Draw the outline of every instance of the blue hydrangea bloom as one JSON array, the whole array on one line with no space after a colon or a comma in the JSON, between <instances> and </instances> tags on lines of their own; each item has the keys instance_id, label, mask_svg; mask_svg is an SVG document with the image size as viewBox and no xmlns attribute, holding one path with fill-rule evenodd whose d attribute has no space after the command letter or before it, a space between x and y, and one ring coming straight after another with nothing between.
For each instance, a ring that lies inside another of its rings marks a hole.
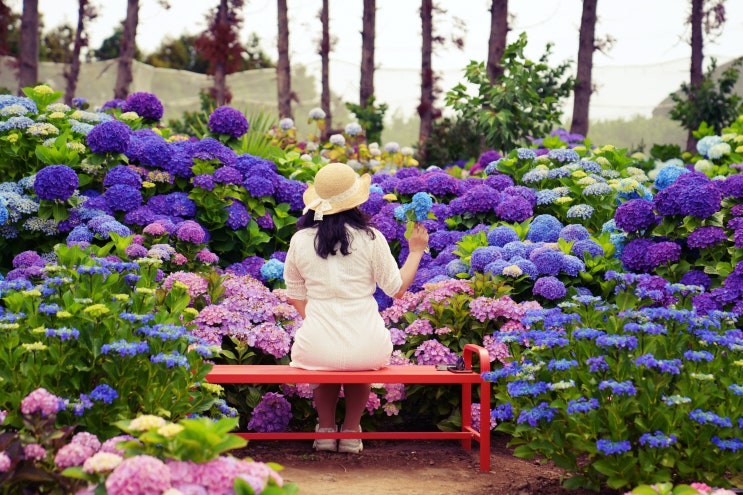
<instances>
[{"instance_id":1,"label":"blue hydrangea bloom","mask_svg":"<svg viewBox=\"0 0 743 495\"><path fill-rule=\"evenodd\" d=\"M587 229L583 225L579 224L568 224L560 230L559 238L563 239L568 242L572 241L576 241L588 239L590 235Z\"/></svg>"},{"instance_id":2,"label":"blue hydrangea bloom","mask_svg":"<svg viewBox=\"0 0 743 495\"><path fill-rule=\"evenodd\" d=\"M92 152L100 154L111 153L126 153L132 133L131 128L122 121L114 120L98 124L90 131L86 137L86 141Z\"/></svg>"},{"instance_id":3,"label":"blue hydrangea bloom","mask_svg":"<svg viewBox=\"0 0 743 495\"><path fill-rule=\"evenodd\" d=\"M261 267L260 271L261 277L266 280L283 280L284 263L277 259L270 259Z\"/></svg>"},{"instance_id":4,"label":"blue hydrangea bloom","mask_svg":"<svg viewBox=\"0 0 743 495\"><path fill-rule=\"evenodd\" d=\"M211 132L218 134L225 134L237 139L242 136L248 131L249 127L248 121L243 113L229 106L220 106L213 111L210 116L208 122L208 126Z\"/></svg>"},{"instance_id":5,"label":"blue hydrangea bloom","mask_svg":"<svg viewBox=\"0 0 743 495\"><path fill-rule=\"evenodd\" d=\"M565 285L558 279L551 276L541 277L534 283L532 291L533 295L538 295L550 300L554 300L559 299L565 296L567 292Z\"/></svg>"},{"instance_id":6,"label":"blue hydrangea bloom","mask_svg":"<svg viewBox=\"0 0 743 495\"><path fill-rule=\"evenodd\" d=\"M502 256L500 248L492 246L478 247L471 253L470 263L472 271L483 272L487 265L495 261L502 259Z\"/></svg>"},{"instance_id":7,"label":"blue hydrangea bloom","mask_svg":"<svg viewBox=\"0 0 743 495\"><path fill-rule=\"evenodd\" d=\"M134 112L141 117L149 120L158 121L163 117L164 109L162 104L155 94L145 92L136 92L129 95L121 106L122 112Z\"/></svg>"},{"instance_id":8,"label":"blue hydrangea bloom","mask_svg":"<svg viewBox=\"0 0 743 495\"><path fill-rule=\"evenodd\" d=\"M73 169L65 165L50 165L37 172L34 184L34 190L39 199L44 200L58 200L65 201L70 198L79 185L79 180L77 175Z\"/></svg>"},{"instance_id":9,"label":"blue hydrangea bloom","mask_svg":"<svg viewBox=\"0 0 743 495\"><path fill-rule=\"evenodd\" d=\"M603 248L597 243L590 239L584 239L574 243L571 249L571 253L581 259L582 259L586 252L592 257L603 256L604 252Z\"/></svg>"},{"instance_id":10,"label":"blue hydrangea bloom","mask_svg":"<svg viewBox=\"0 0 743 495\"><path fill-rule=\"evenodd\" d=\"M658 171L654 181L654 187L659 191L665 189L674 183L680 175L691 172L687 168L679 166L666 166Z\"/></svg>"},{"instance_id":11,"label":"blue hydrangea bloom","mask_svg":"<svg viewBox=\"0 0 743 495\"><path fill-rule=\"evenodd\" d=\"M129 185L137 188L141 188L142 180L140 174L128 166L122 165L117 165L109 170L106 175L102 184L106 187L110 187L119 184Z\"/></svg>"},{"instance_id":12,"label":"blue hydrangea bloom","mask_svg":"<svg viewBox=\"0 0 743 495\"><path fill-rule=\"evenodd\" d=\"M555 242L559 239L559 234L563 226L559 220L553 216L548 214L542 214L534 218L530 224L526 239L532 242Z\"/></svg>"},{"instance_id":13,"label":"blue hydrangea bloom","mask_svg":"<svg viewBox=\"0 0 743 495\"><path fill-rule=\"evenodd\" d=\"M488 232L487 237L488 244L492 246L502 247L511 242L515 242L520 240L518 233L510 226L502 225L504 226L497 226Z\"/></svg>"}]
</instances>

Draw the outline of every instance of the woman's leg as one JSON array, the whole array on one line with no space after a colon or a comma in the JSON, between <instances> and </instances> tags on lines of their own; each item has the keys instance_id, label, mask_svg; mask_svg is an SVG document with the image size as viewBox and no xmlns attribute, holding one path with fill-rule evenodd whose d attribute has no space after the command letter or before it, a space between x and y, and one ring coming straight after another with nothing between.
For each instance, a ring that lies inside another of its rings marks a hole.
<instances>
[{"instance_id":1,"label":"woman's leg","mask_svg":"<svg viewBox=\"0 0 743 495\"><path fill-rule=\"evenodd\" d=\"M345 410L345 416L342 429L348 431L359 431L360 420L369 398L371 384L344 384Z\"/></svg>"},{"instance_id":2,"label":"woman's leg","mask_svg":"<svg viewBox=\"0 0 743 495\"><path fill-rule=\"evenodd\" d=\"M336 428L335 418L336 410L340 388L340 384L319 384L314 390L313 395L316 409L318 413L318 423L320 428Z\"/></svg>"}]
</instances>

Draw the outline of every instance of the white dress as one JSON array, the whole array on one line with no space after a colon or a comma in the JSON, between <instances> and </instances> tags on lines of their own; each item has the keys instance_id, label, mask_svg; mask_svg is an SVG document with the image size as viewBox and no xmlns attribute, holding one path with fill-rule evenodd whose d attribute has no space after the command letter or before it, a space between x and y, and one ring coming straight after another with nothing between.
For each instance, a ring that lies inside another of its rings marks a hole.
<instances>
[{"instance_id":1,"label":"white dress","mask_svg":"<svg viewBox=\"0 0 743 495\"><path fill-rule=\"evenodd\" d=\"M316 228L299 230L291 239L284 266L284 275L288 298L299 300L307 299L306 316L301 327L297 330L291 352L291 366L312 370L337 370L346 371L378 369L388 364L392 349L391 337L379 312L377 303L373 296L377 285L387 294L391 296L398 292L402 284L399 268L383 235L375 229L375 240L363 231L348 229L352 237L348 255L336 254L323 259L316 254L314 247Z\"/></svg>"}]
</instances>

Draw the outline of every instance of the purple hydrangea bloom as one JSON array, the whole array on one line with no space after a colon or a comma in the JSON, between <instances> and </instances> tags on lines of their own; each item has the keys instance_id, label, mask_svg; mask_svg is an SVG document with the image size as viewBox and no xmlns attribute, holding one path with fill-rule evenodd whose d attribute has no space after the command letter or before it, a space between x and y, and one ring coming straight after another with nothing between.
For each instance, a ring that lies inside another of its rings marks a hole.
<instances>
[{"instance_id":1,"label":"purple hydrangea bloom","mask_svg":"<svg viewBox=\"0 0 743 495\"><path fill-rule=\"evenodd\" d=\"M192 178L192 183L194 187L200 188L205 190L210 191L214 189L215 185L214 177L209 174L201 174Z\"/></svg>"},{"instance_id":2,"label":"purple hydrangea bloom","mask_svg":"<svg viewBox=\"0 0 743 495\"><path fill-rule=\"evenodd\" d=\"M594 241L590 239L584 239L586 240L576 241L571 248L571 253L581 259L583 258L586 252L592 257L604 256L604 250L599 244Z\"/></svg>"},{"instance_id":3,"label":"purple hydrangea bloom","mask_svg":"<svg viewBox=\"0 0 743 495\"><path fill-rule=\"evenodd\" d=\"M705 227L700 227L690 234L687 239L687 245L691 248L706 248L714 246L728 240L728 237L723 228L715 226L709 226Z\"/></svg>"},{"instance_id":4,"label":"purple hydrangea bloom","mask_svg":"<svg viewBox=\"0 0 743 495\"><path fill-rule=\"evenodd\" d=\"M484 168L488 166L491 162L499 160L502 156L498 151L494 150L488 150L481 154L478 159L477 164L481 167L479 168Z\"/></svg>"},{"instance_id":5,"label":"purple hydrangea bloom","mask_svg":"<svg viewBox=\"0 0 743 495\"><path fill-rule=\"evenodd\" d=\"M666 264L674 262L679 260L681 253L681 246L675 242L667 241L654 243L647 254L647 258L653 269Z\"/></svg>"},{"instance_id":6,"label":"purple hydrangea bloom","mask_svg":"<svg viewBox=\"0 0 743 495\"><path fill-rule=\"evenodd\" d=\"M532 293L535 295L541 296L547 299L552 300L560 299L566 295L567 291L565 285L558 279L551 276L541 277L534 282Z\"/></svg>"},{"instance_id":7,"label":"purple hydrangea bloom","mask_svg":"<svg viewBox=\"0 0 743 495\"><path fill-rule=\"evenodd\" d=\"M674 184L659 192L653 199L655 209L662 215L673 215L692 216L702 219L707 218L721 209L722 194L717 185L702 173L690 172L679 177Z\"/></svg>"},{"instance_id":8,"label":"purple hydrangea bloom","mask_svg":"<svg viewBox=\"0 0 743 495\"><path fill-rule=\"evenodd\" d=\"M527 246L523 242L519 241L512 241L503 246L502 249L504 259L509 260L516 257L525 258L527 255Z\"/></svg>"},{"instance_id":9,"label":"purple hydrangea bloom","mask_svg":"<svg viewBox=\"0 0 743 495\"><path fill-rule=\"evenodd\" d=\"M121 107L122 112L134 112L145 119L154 121L158 121L163 117L164 109L162 104L155 94L145 92L136 92L129 95Z\"/></svg>"},{"instance_id":10,"label":"purple hydrangea bloom","mask_svg":"<svg viewBox=\"0 0 743 495\"><path fill-rule=\"evenodd\" d=\"M258 432L281 432L286 430L292 417L291 406L288 400L281 394L272 392L268 392L263 397L258 405L253 409L250 421L248 423L248 429Z\"/></svg>"},{"instance_id":11,"label":"purple hydrangea bloom","mask_svg":"<svg viewBox=\"0 0 743 495\"><path fill-rule=\"evenodd\" d=\"M722 192L723 196L728 197L739 198L743 198L743 174L735 174L727 177L719 186Z\"/></svg>"},{"instance_id":12,"label":"purple hydrangea bloom","mask_svg":"<svg viewBox=\"0 0 743 495\"><path fill-rule=\"evenodd\" d=\"M125 153L128 149L130 138L132 134L131 128L123 122L115 120L99 123L87 134L86 139L88 145L93 153L103 154L106 153Z\"/></svg>"},{"instance_id":13,"label":"purple hydrangea bloom","mask_svg":"<svg viewBox=\"0 0 743 495\"><path fill-rule=\"evenodd\" d=\"M187 193L183 192L176 192L165 195L159 195L153 196L148 200L147 205L156 214L168 216L193 217L196 213L196 205L194 201L189 198Z\"/></svg>"},{"instance_id":14,"label":"purple hydrangea bloom","mask_svg":"<svg viewBox=\"0 0 743 495\"><path fill-rule=\"evenodd\" d=\"M555 276L559 274L563 266L563 256L561 252L548 248L533 250L529 258L536 266L540 275L548 275Z\"/></svg>"},{"instance_id":15,"label":"purple hydrangea bloom","mask_svg":"<svg viewBox=\"0 0 743 495\"><path fill-rule=\"evenodd\" d=\"M494 211L499 218L508 222L515 222L520 223L533 216L533 205L525 198L520 195L504 195L502 197L501 202L496 206Z\"/></svg>"},{"instance_id":16,"label":"purple hydrangea bloom","mask_svg":"<svg viewBox=\"0 0 743 495\"><path fill-rule=\"evenodd\" d=\"M94 238L94 233L87 227L83 225L79 225L71 230L68 235L66 239L66 243L87 242L91 242Z\"/></svg>"},{"instance_id":17,"label":"purple hydrangea bloom","mask_svg":"<svg viewBox=\"0 0 743 495\"><path fill-rule=\"evenodd\" d=\"M233 167L228 166L224 166L215 170L213 177L216 183L227 184L233 184L237 185L241 184L243 180L243 176L240 171Z\"/></svg>"},{"instance_id":18,"label":"purple hydrangea bloom","mask_svg":"<svg viewBox=\"0 0 743 495\"><path fill-rule=\"evenodd\" d=\"M371 216L376 215L387 202L383 199L383 194L374 192L370 192L368 200L360 206L361 211Z\"/></svg>"},{"instance_id":19,"label":"purple hydrangea bloom","mask_svg":"<svg viewBox=\"0 0 743 495\"><path fill-rule=\"evenodd\" d=\"M412 195L426 190L427 186L425 180L418 176L413 177L409 177L399 180L397 187L397 193L405 195Z\"/></svg>"},{"instance_id":20,"label":"purple hydrangea bloom","mask_svg":"<svg viewBox=\"0 0 743 495\"><path fill-rule=\"evenodd\" d=\"M267 213L264 215L256 218L256 222L260 228L270 230L274 229L275 227L274 219L270 213ZM272 256L276 255L278 253L273 253Z\"/></svg>"},{"instance_id":21,"label":"purple hydrangea bloom","mask_svg":"<svg viewBox=\"0 0 743 495\"><path fill-rule=\"evenodd\" d=\"M161 169L165 169L171 160L172 152L171 145L165 141L162 137L158 136L143 138L132 139L130 143L130 147L127 153L127 157L136 152L136 160L140 163L149 167Z\"/></svg>"},{"instance_id":22,"label":"purple hydrangea bloom","mask_svg":"<svg viewBox=\"0 0 743 495\"><path fill-rule=\"evenodd\" d=\"M255 198L265 196L271 196L275 193L276 189L274 181L260 176L249 176L244 182L244 186L250 195Z\"/></svg>"},{"instance_id":23,"label":"purple hydrangea bloom","mask_svg":"<svg viewBox=\"0 0 743 495\"><path fill-rule=\"evenodd\" d=\"M503 193L508 195L515 196L519 196L523 198L528 201L533 209L536 205L536 194L534 190L528 187L522 186L510 186L502 190Z\"/></svg>"},{"instance_id":24,"label":"purple hydrangea bloom","mask_svg":"<svg viewBox=\"0 0 743 495\"><path fill-rule=\"evenodd\" d=\"M590 236L588 231L582 224L569 224L562 228L559 234L559 238L569 242L574 241L587 240Z\"/></svg>"},{"instance_id":25,"label":"purple hydrangea bloom","mask_svg":"<svg viewBox=\"0 0 743 495\"><path fill-rule=\"evenodd\" d=\"M196 159L207 161L216 161L220 162L224 165L235 166L237 159L237 154L230 148L224 145L214 138L208 137L192 144L192 157ZM245 176L245 172L236 166Z\"/></svg>"},{"instance_id":26,"label":"purple hydrangea bloom","mask_svg":"<svg viewBox=\"0 0 743 495\"><path fill-rule=\"evenodd\" d=\"M501 198L501 194L497 191L485 185L479 185L470 189L463 195L451 201L449 205L453 214L458 215L469 213L471 214L478 213L486 213L494 210Z\"/></svg>"},{"instance_id":27,"label":"purple hydrangea bloom","mask_svg":"<svg viewBox=\"0 0 743 495\"><path fill-rule=\"evenodd\" d=\"M633 233L646 230L653 227L659 223L659 218L654 214L652 202L644 199L633 199L618 206L615 212L615 222L617 227L628 233Z\"/></svg>"},{"instance_id":28,"label":"purple hydrangea bloom","mask_svg":"<svg viewBox=\"0 0 743 495\"><path fill-rule=\"evenodd\" d=\"M303 194L307 187L307 185L303 182L285 178L279 175L276 184L275 199L280 203L289 203L291 212L300 212L304 209Z\"/></svg>"},{"instance_id":29,"label":"purple hydrangea bloom","mask_svg":"<svg viewBox=\"0 0 743 495\"><path fill-rule=\"evenodd\" d=\"M27 250L20 253L15 256L12 261L12 266L15 268L28 268L33 266L37 266L42 267L46 265L46 261L35 251L31 250Z\"/></svg>"},{"instance_id":30,"label":"purple hydrangea bloom","mask_svg":"<svg viewBox=\"0 0 743 495\"><path fill-rule=\"evenodd\" d=\"M488 186L498 191L503 191L508 188L514 186L513 180L509 175L503 174L497 173L499 174L492 174L485 178L484 183Z\"/></svg>"},{"instance_id":31,"label":"purple hydrangea bloom","mask_svg":"<svg viewBox=\"0 0 743 495\"><path fill-rule=\"evenodd\" d=\"M503 259L503 257L501 248L493 246L478 247L471 253L470 264L472 272L483 272L486 265L498 260Z\"/></svg>"},{"instance_id":32,"label":"purple hydrangea bloom","mask_svg":"<svg viewBox=\"0 0 743 495\"><path fill-rule=\"evenodd\" d=\"M119 184L127 185L139 188L141 187L142 182L140 174L128 166L122 165L117 165L109 170L104 178L103 185L106 187L110 187Z\"/></svg>"},{"instance_id":33,"label":"purple hydrangea bloom","mask_svg":"<svg viewBox=\"0 0 743 495\"><path fill-rule=\"evenodd\" d=\"M140 206L130 211L127 212L124 219L125 223L129 224L140 225L144 226L150 224L155 220L155 215L153 211L149 208L145 206Z\"/></svg>"},{"instance_id":34,"label":"purple hydrangea bloom","mask_svg":"<svg viewBox=\"0 0 743 495\"><path fill-rule=\"evenodd\" d=\"M105 191L103 195L107 205L112 211L121 211L128 212L138 207L142 204L143 200L141 192L138 188L123 184L116 184Z\"/></svg>"},{"instance_id":35,"label":"purple hydrangea bloom","mask_svg":"<svg viewBox=\"0 0 743 495\"><path fill-rule=\"evenodd\" d=\"M501 247L511 242L515 242L520 240L518 233L511 227L503 225L505 226L497 226L487 233L487 240L489 245Z\"/></svg>"},{"instance_id":36,"label":"purple hydrangea bloom","mask_svg":"<svg viewBox=\"0 0 743 495\"><path fill-rule=\"evenodd\" d=\"M196 222L191 220L188 220L181 223L176 230L176 236L181 240L197 244L205 242L206 238L206 233L202 226Z\"/></svg>"},{"instance_id":37,"label":"purple hydrangea bloom","mask_svg":"<svg viewBox=\"0 0 743 495\"><path fill-rule=\"evenodd\" d=\"M276 165L272 162L264 158L248 154L244 154L237 156L233 165L232 166L240 171L245 178L251 175L251 170L257 166L266 166L272 168L273 171L277 171Z\"/></svg>"},{"instance_id":38,"label":"purple hydrangea bloom","mask_svg":"<svg viewBox=\"0 0 743 495\"><path fill-rule=\"evenodd\" d=\"M625 245L622 252L621 261L626 269L635 272L648 272L655 268L648 258L648 253L653 247L654 242L645 238L638 238L630 241Z\"/></svg>"},{"instance_id":39,"label":"purple hydrangea bloom","mask_svg":"<svg viewBox=\"0 0 743 495\"><path fill-rule=\"evenodd\" d=\"M585 264L582 260L575 256L571 255L562 255L562 264L561 271L572 277L578 276L579 272L584 272L586 268Z\"/></svg>"},{"instance_id":40,"label":"purple hydrangea bloom","mask_svg":"<svg viewBox=\"0 0 743 495\"><path fill-rule=\"evenodd\" d=\"M237 139L242 136L248 131L249 127L248 121L243 113L229 106L220 106L213 111L210 116L208 122L208 126L211 132L218 134L225 134Z\"/></svg>"},{"instance_id":41,"label":"purple hydrangea bloom","mask_svg":"<svg viewBox=\"0 0 743 495\"><path fill-rule=\"evenodd\" d=\"M170 144L170 160L162 166L167 172L174 176L188 178L193 177L193 151L196 145L189 141L180 141Z\"/></svg>"},{"instance_id":42,"label":"purple hydrangea bloom","mask_svg":"<svg viewBox=\"0 0 743 495\"><path fill-rule=\"evenodd\" d=\"M101 106L100 110L101 112L105 112L107 110L121 108L125 101L124 99L115 98L106 102Z\"/></svg>"},{"instance_id":43,"label":"purple hydrangea bloom","mask_svg":"<svg viewBox=\"0 0 743 495\"><path fill-rule=\"evenodd\" d=\"M73 169L65 165L51 165L43 168L37 172L34 184L34 190L39 199L44 200L58 200L65 201L71 197L79 185L79 180L77 175Z\"/></svg>"},{"instance_id":44,"label":"purple hydrangea bloom","mask_svg":"<svg viewBox=\"0 0 743 495\"><path fill-rule=\"evenodd\" d=\"M247 226L251 219L251 217L243 203L231 197L232 202L226 209L228 213L228 218L225 223L226 226L233 230L237 230Z\"/></svg>"},{"instance_id":45,"label":"purple hydrangea bloom","mask_svg":"<svg viewBox=\"0 0 743 495\"><path fill-rule=\"evenodd\" d=\"M438 197L455 194L457 190L457 179L447 173L441 172L431 172L433 173L428 173L423 176L423 180L425 180L426 191Z\"/></svg>"},{"instance_id":46,"label":"purple hydrangea bloom","mask_svg":"<svg viewBox=\"0 0 743 495\"><path fill-rule=\"evenodd\" d=\"M559 234L563 227L562 223L558 219L551 215L547 214L542 214L534 218L530 224L526 239L532 242L558 242Z\"/></svg>"},{"instance_id":47,"label":"purple hydrangea bloom","mask_svg":"<svg viewBox=\"0 0 743 495\"><path fill-rule=\"evenodd\" d=\"M417 177L421 175L421 170L415 167L409 167L407 168L402 168L398 170L395 174L397 178L401 180L413 177Z\"/></svg>"},{"instance_id":48,"label":"purple hydrangea bloom","mask_svg":"<svg viewBox=\"0 0 743 495\"><path fill-rule=\"evenodd\" d=\"M711 286L711 278L707 274L700 270L690 270L681 277L680 283L684 285L692 285L704 287L707 291Z\"/></svg>"}]
</instances>

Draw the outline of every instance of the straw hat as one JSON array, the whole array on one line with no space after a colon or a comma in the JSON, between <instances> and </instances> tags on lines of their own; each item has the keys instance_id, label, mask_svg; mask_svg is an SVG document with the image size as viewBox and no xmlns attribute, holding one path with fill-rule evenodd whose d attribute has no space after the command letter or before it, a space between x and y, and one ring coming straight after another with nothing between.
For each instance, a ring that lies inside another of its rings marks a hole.
<instances>
[{"instance_id":1,"label":"straw hat","mask_svg":"<svg viewBox=\"0 0 743 495\"><path fill-rule=\"evenodd\" d=\"M310 185L304 193L303 198L305 206L303 213L306 214L310 209L315 211L314 220L322 220L323 216L337 213L351 209L366 202L370 193L371 176L367 173L360 177L350 166L342 163L329 163L319 170L315 176L314 185Z\"/></svg>"}]
</instances>

